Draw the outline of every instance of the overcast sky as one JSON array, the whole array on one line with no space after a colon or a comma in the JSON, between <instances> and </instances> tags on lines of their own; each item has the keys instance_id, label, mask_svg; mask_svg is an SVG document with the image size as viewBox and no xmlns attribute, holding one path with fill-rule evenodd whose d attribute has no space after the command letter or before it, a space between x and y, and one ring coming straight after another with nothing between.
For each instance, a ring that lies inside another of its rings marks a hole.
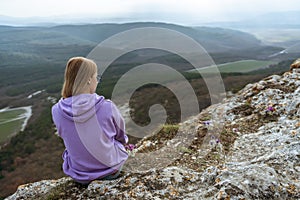
<instances>
[{"instance_id":1,"label":"overcast sky","mask_svg":"<svg viewBox=\"0 0 300 200\"><path fill-rule=\"evenodd\" d=\"M291 11L300 10L300 0L211 0L183 0L179 1L171 0L83 0L52 0L48 1L38 0L0 0L0 15L3 15L17 17L27 17L40 16L42 17L66 15L75 17L88 16L97 16L104 19L115 18L135 18L138 20L147 20L152 21L161 19L162 21L183 22L195 22L218 21L237 20L244 19L266 13L270 12L285 11Z\"/></svg>"}]
</instances>

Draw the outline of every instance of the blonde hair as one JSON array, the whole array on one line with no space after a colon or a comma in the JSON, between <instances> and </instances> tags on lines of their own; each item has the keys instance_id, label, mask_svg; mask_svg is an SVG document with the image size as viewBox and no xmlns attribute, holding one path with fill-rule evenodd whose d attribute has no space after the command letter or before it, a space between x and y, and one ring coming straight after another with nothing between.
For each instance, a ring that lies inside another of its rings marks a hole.
<instances>
[{"instance_id":1,"label":"blonde hair","mask_svg":"<svg viewBox=\"0 0 300 200\"><path fill-rule=\"evenodd\" d=\"M89 59L82 57L74 57L68 60L66 67L64 77L64 82L61 94L63 98L67 98L78 94L81 94L84 89L86 88L90 78L97 72L97 66L95 62Z\"/></svg>"}]
</instances>

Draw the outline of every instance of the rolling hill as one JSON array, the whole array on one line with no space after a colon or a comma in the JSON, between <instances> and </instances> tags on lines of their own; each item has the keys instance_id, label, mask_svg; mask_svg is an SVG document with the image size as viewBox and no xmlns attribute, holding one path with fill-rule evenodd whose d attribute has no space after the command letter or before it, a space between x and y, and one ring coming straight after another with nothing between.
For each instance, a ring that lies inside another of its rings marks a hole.
<instances>
[{"instance_id":1,"label":"rolling hill","mask_svg":"<svg viewBox=\"0 0 300 200\"><path fill-rule=\"evenodd\" d=\"M41 50L45 48L50 49L48 48L60 47L64 46L67 52L71 45L84 46L92 47L107 38L117 33L134 28L149 27L154 27L165 28L181 32L191 37L197 41L209 52L224 52L230 50L238 50L252 48L260 45L260 41L250 34L238 31L227 29L203 27L198 28L186 27L172 24L158 23L138 23L116 24L100 24L78 25L65 25L50 27L18 27L0 26L0 51L17 52L23 52L29 54L34 54L39 55L48 53Z\"/></svg>"},{"instance_id":2,"label":"rolling hill","mask_svg":"<svg viewBox=\"0 0 300 200\"><path fill-rule=\"evenodd\" d=\"M252 35L248 33L229 29L209 27L188 27L172 24L149 22L140 22L136 23L114 24L63 25L50 27L49 26L39 27L35 26L29 27L22 27L0 26L0 89L6 87L4 93L10 95L14 96L25 92L29 93L35 90L48 89L48 91L59 91L60 85L56 81L62 79L65 63L70 57L77 56L87 56L90 51L100 42L117 33L134 28L151 27L165 28L177 31L187 35L197 41L205 48L216 63L217 64L242 60L256 59L260 60L269 59L269 55L282 51L283 48L262 45L261 42ZM167 51L152 49L143 49L131 52L124 55L117 59L108 69L104 77L112 77L119 76L135 66L151 62L165 64L171 66L175 69L181 71L191 70L191 65L185 60L177 55Z\"/></svg>"},{"instance_id":3,"label":"rolling hill","mask_svg":"<svg viewBox=\"0 0 300 200\"><path fill-rule=\"evenodd\" d=\"M69 25L57 26L50 29L65 33L98 43L109 37L114 34L131 29L135 28L150 27L156 27L169 29L177 31L183 33L199 42L208 52L222 52L230 50L251 48L260 45L260 41L253 36L249 34L244 32L227 29L207 27L199 27L195 28L163 23L145 22L141 22L137 23L116 24L80 25Z\"/></svg>"}]
</instances>

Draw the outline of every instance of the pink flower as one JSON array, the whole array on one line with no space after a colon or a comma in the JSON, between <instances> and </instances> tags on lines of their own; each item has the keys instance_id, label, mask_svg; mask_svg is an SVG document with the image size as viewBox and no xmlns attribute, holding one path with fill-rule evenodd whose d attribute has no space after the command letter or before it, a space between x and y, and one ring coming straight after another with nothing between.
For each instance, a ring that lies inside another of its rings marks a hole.
<instances>
[{"instance_id":1,"label":"pink flower","mask_svg":"<svg viewBox=\"0 0 300 200\"><path fill-rule=\"evenodd\" d=\"M131 151L132 151L137 147L133 144L127 144L129 145L125 145L125 149Z\"/></svg>"},{"instance_id":2,"label":"pink flower","mask_svg":"<svg viewBox=\"0 0 300 200\"><path fill-rule=\"evenodd\" d=\"M273 106L268 106L267 108L267 112L268 111L272 112L276 110L275 109Z\"/></svg>"}]
</instances>

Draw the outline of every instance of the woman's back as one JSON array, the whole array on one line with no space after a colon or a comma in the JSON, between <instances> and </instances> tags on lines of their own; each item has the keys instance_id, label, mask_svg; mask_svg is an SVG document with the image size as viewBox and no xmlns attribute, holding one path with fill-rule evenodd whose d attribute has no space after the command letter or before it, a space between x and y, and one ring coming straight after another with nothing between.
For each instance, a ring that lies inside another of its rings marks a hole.
<instances>
[{"instance_id":1,"label":"woman's back","mask_svg":"<svg viewBox=\"0 0 300 200\"><path fill-rule=\"evenodd\" d=\"M99 96L95 94L82 94L63 99L53 106L52 111L53 120L57 128L59 134L63 139L66 149L63 155L64 162L63 167L64 172L77 181L85 183L114 173L119 170L126 160L127 160L128 156L123 144L127 143L128 139L124 131L125 127L124 122L116 106L110 100L105 100L103 96Z\"/></svg>"}]
</instances>

